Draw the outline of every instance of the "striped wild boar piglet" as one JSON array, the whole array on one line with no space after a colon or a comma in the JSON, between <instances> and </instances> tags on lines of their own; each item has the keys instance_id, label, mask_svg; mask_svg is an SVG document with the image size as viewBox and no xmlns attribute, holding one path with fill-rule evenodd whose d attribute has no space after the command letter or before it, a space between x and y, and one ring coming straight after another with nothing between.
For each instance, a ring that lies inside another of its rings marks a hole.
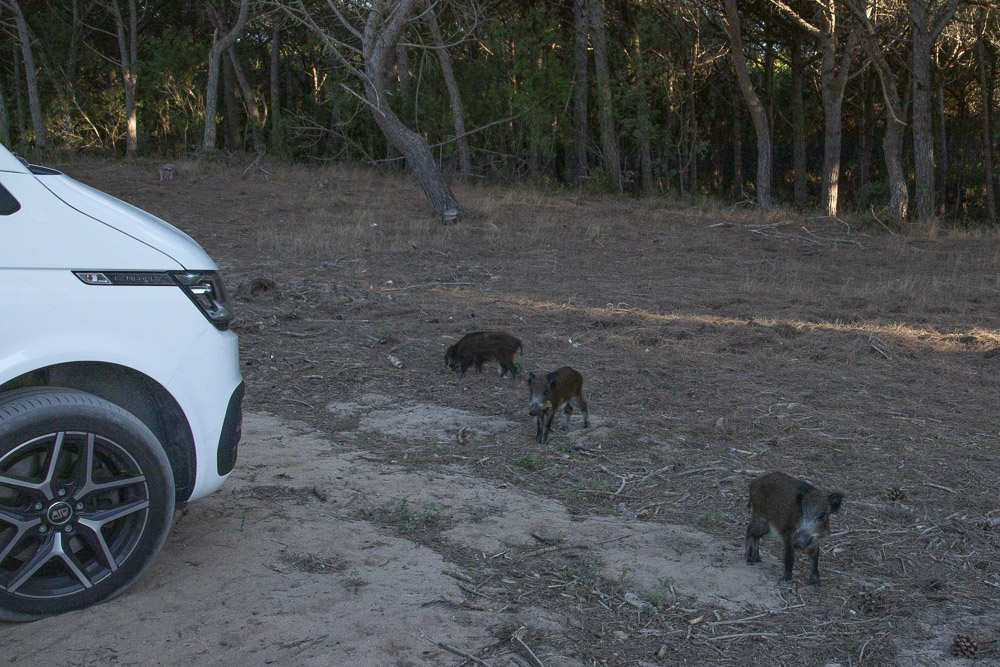
<instances>
[{"instance_id":1,"label":"striped wild boar piglet","mask_svg":"<svg viewBox=\"0 0 1000 667\"><path fill-rule=\"evenodd\" d=\"M759 539L770 531L782 537L784 549L784 577L786 581L791 579L796 550L806 551L811 559L810 584L820 586L818 563L821 539L829 534L829 515L839 511L843 498L843 493L836 491L829 492L817 489L811 484L780 472L773 472L753 480L750 484L750 498L748 506L752 512L746 535L746 562L751 565L761 561L759 553Z\"/></svg>"},{"instance_id":2,"label":"striped wild boar piglet","mask_svg":"<svg viewBox=\"0 0 1000 667\"><path fill-rule=\"evenodd\" d=\"M512 335L504 332L481 331L468 334L447 349L445 356L445 366L464 375L469 366L475 365L477 372L481 372L484 362L495 361L499 363L501 376L509 372L512 379L517 377L518 371L513 356L522 349L521 341Z\"/></svg>"},{"instance_id":3,"label":"striped wild boar piglet","mask_svg":"<svg viewBox=\"0 0 1000 667\"><path fill-rule=\"evenodd\" d=\"M528 380L530 399L529 415L536 416L536 442L543 444L547 441L554 416L560 407L564 406L565 418L563 426L564 431L568 430L569 421L574 407L580 410L584 419L584 428L590 427L587 405L582 396L582 374L570 367L564 367L543 376L537 376L533 373L529 373Z\"/></svg>"}]
</instances>

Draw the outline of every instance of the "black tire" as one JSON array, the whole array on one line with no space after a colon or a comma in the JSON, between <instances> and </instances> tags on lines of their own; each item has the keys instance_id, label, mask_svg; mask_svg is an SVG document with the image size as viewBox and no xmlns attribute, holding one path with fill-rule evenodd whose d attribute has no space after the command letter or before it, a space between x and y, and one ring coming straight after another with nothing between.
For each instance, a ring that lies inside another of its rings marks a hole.
<instances>
[{"instance_id":1,"label":"black tire","mask_svg":"<svg viewBox=\"0 0 1000 667\"><path fill-rule=\"evenodd\" d=\"M19 390L0 396L0 621L28 621L85 607L111 598L123 591L147 569L161 548L170 529L175 503L173 476L165 451L153 433L133 414L94 395L76 390L44 387Z\"/></svg>"}]
</instances>

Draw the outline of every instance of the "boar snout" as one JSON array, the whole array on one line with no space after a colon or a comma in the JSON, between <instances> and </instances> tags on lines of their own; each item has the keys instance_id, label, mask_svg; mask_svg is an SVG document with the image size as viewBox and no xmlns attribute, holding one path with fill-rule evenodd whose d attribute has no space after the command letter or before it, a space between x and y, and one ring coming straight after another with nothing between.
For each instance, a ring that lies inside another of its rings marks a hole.
<instances>
[{"instance_id":1,"label":"boar snout","mask_svg":"<svg viewBox=\"0 0 1000 667\"><path fill-rule=\"evenodd\" d=\"M792 545L795 549L806 550L810 550L815 544L817 540L817 536L813 533L809 531L800 529L796 532L792 541Z\"/></svg>"}]
</instances>

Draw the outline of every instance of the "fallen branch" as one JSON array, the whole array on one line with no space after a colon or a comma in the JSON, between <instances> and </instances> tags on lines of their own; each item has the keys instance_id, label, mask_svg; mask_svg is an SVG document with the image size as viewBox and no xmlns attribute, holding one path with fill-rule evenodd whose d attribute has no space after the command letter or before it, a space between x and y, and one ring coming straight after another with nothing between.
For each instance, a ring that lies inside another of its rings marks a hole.
<instances>
[{"instance_id":1,"label":"fallen branch","mask_svg":"<svg viewBox=\"0 0 1000 667\"><path fill-rule=\"evenodd\" d=\"M613 472L603 465L599 467L605 472L620 479L621 480L621 484L617 491L613 495L617 495L621 493L625 487L626 483L626 477Z\"/></svg>"},{"instance_id":2,"label":"fallen branch","mask_svg":"<svg viewBox=\"0 0 1000 667\"><path fill-rule=\"evenodd\" d=\"M484 667L492 667L490 664L471 654L458 648L444 642L440 642L430 638L421 631L421 636L433 644L454 654L464 658Z\"/></svg>"},{"instance_id":3,"label":"fallen branch","mask_svg":"<svg viewBox=\"0 0 1000 667\"><path fill-rule=\"evenodd\" d=\"M891 235L896 235L881 219L879 219L875 212L874 206L872 204L871 209L872 217Z\"/></svg>"},{"instance_id":4,"label":"fallen branch","mask_svg":"<svg viewBox=\"0 0 1000 667\"><path fill-rule=\"evenodd\" d=\"M707 637L708 641L716 641L728 639L733 639L753 637L766 637L775 636L779 633L771 632L753 632L749 633L741 633L717 636L711 637Z\"/></svg>"},{"instance_id":5,"label":"fallen branch","mask_svg":"<svg viewBox=\"0 0 1000 667\"><path fill-rule=\"evenodd\" d=\"M925 485L934 488L945 491L949 493L955 493L955 491L948 487L932 483L925 483Z\"/></svg>"},{"instance_id":6,"label":"fallen branch","mask_svg":"<svg viewBox=\"0 0 1000 667\"><path fill-rule=\"evenodd\" d=\"M577 545L553 545L545 547L520 555L520 559L524 559L543 555L557 551L567 549L579 549L584 547Z\"/></svg>"},{"instance_id":7,"label":"fallen branch","mask_svg":"<svg viewBox=\"0 0 1000 667\"><path fill-rule=\"evenodd\" d=\"M518 645L527 653L534 665L538 667L545 667L544 663L539 659L531 649L521 638L522 634L528 629L524 626L522 626L512 635L511 639L512 643L516 643Z\"/></svg>"},{"instance_id":8,"label":"fallen branch","mask_svg":"<svg viewBox=\"0 0 1000 667\"><path fill-rule=\"evenodd\" d=\"M888 360L892 361L892 357L882 348L886 346L886 343L874 335L874 331L871 331L869 337L868 342L872 349L879 353Z\"/></svg>"},{"instance_id":9,"label":"fallen branch","mask_svg":"<svg viewBox=\"0 0 1000 667\"><path fill-rule=\"evenodd\" d=\"M489 608L477 605L465 600L451 599L442 597L438 599L433 600L421 604L421 607L425 607L437 604L441 604L469 609L477 611L491 611Z\"/></svg>"},{"instance_id":10,"label":"fallen branch","mask_svg":"<svg viewBox=\"0 0 1000 667\"><path fill-rule=\"evenodd\" d=\"M637 486L641 486L651 477L662 473L667 471L674 464L670 464L654 471L646 475L643 479L638 482Z\"/></svg>"}]
</instances>

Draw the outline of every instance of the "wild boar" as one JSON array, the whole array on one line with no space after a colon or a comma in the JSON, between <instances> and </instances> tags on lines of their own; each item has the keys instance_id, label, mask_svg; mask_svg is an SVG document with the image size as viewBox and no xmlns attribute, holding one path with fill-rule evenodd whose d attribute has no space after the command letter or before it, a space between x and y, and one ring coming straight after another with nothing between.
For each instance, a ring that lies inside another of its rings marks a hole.
<instances>
[{"instance_id":1,"label":"wild boar","mask_svg":"<svg viewBox=\"0 0 1000 667\"><path fill-rule=\"evenodd\" d=\"M177 171L176 167L172 164L166 164L159 167L158 172L158 178L160 181L169 180L173 179Z\"/></svg>"},{"instance_id":2,"label":"wild boar","mask_svg":"<svg viewBox=\"0 0 1000 667\"><path fill-rule=\"evenodd\" d=\"M773 472L753 480L750 484L750 498L748 506L752 512L746 535L746 562L751 565L761 561L759 553L759 539L770 531L782 537L784 549L784 580L791 580L796 550L806 551L811 559L810 584L820 586L818 563L821 539L829 534L829 515L840 510L844 494L838 491L829 492L816 489L813 485L781 472Z\"/></svg>"},{"instance_id":3,"label":"wild boar","mask_svg":"<svg viewBox=\"0 0 1000 667\"><path fill-rule=\"evenodd\" d=\"M571 414L574 407L580 410L584 419L584 428L589 428L589 418L587 405L582 396L582 374L568 366L542 376L537 376L533 373L529 373L528 380L530 399L529 415L536 416L536 442L543 445L547 440L555 413L564 405L565 418L562 431L567 431Z\"/></svg>"},{"instance_id":4,"label":"wild boar","mask_svg":"<svg viewBox=\"0 0 1000 667\"><path fill-rule=\"evenodd\" d=\"M518 371L513 358L516 353L522 349L522 344L519 339L505 332L480 331L467 334L456 343L448 348L445 355L445 366L454 371L458 370L463 376L470 365L474 365L478 373L482 371L484 362L495 361L499 363L501 376L509 372L512 379L516 378Z\"/></svg>"}]
</instances>

